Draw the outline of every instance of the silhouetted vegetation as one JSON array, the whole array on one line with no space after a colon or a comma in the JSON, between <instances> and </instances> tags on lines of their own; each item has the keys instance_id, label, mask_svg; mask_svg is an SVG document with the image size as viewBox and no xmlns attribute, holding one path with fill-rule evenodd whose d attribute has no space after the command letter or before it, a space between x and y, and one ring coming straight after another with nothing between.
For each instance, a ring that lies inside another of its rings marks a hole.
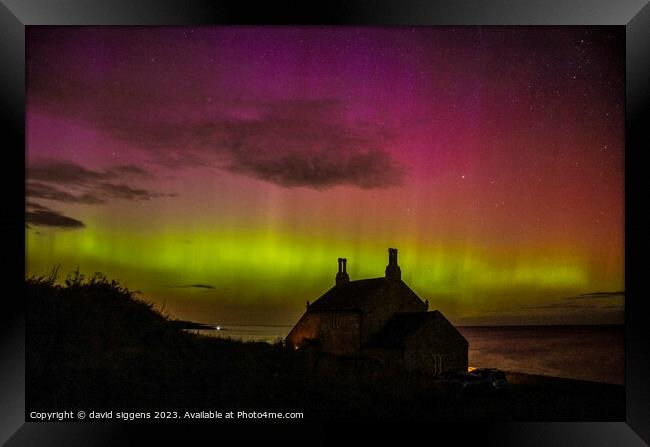
<instances>
[{"instance_id":1,"label":"silhouetted vegetation","mask_svg":"<svg viewBox=\"0 0 650 447\"><path fill-rule=\"evenodd\" d=\"M27 278L27 411L75 410L118 411L202 410L237 411L303 411L307 420L326 418L437 420L458 418L504 420L623 420L624 398L623 387L556 379L516 375L511 392L504 395L465 395L442 390L425 377L415 374L388 374L377 365L359 359L324 356L311 352L287 350L281 342L274 344L242 342L198 335L186 331L187 325L164 315L132 291L98 273L88 277L77 271L68 276L62 284L56 284L57 272L55 268L50 275Z\"/></svg>"}]
</instances>

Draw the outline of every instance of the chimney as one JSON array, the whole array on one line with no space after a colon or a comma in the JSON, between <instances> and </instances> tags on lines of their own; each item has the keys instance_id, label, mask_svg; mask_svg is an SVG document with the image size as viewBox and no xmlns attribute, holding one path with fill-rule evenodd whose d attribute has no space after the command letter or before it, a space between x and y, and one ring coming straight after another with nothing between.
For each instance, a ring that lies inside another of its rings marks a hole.
<instances>
[{"instance_id":1,"label":"chimney","mask_svg":"<svg viewBox=\"0 0 650 447\"><path fill-rule=\"evenodd\" d=\"M349 281L349 276L346 271L346 265L347 259L345 258L338 258L338 272L336 276L336 285L337 285L350 282Z\"/></svg>"},{"instance_id":2,"label":"chimney","mask_svg":"<svg viewBox=\"0 0 650 447\"><path fill-rule=\"evenodd\" d=\"M386 268L385 273L387 279L396 280L401 280L401 270L397 262L397 249L393 248L388 248L389 256L388 264Z\"/></svg>"}]
</instances>

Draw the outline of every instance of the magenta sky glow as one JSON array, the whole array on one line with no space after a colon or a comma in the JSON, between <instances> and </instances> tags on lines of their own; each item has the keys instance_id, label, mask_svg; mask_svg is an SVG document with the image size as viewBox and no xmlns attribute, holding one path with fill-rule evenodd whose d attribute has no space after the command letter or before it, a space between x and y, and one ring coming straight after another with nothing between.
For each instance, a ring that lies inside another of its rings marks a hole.
<instances>
[{"instance_id":1,"label":"magenta sky glow","mask_svg":"<svg viewBox=\"0 0 650 447\"><path fill-rule=\"evenodd\" d=\"M409 284L457 322L610 322L622 319L623 257L624 32L616 27L423 27L408 28L324 27L29 27L27 35L27 202L27 270L31 275L57 263L118 277L156 302L165 301L180 316L206 321L291 323L304 307L330 286L339 256L347 256L356 278L381 275L388 245L399 247ZM160 285L168 281L179 284L224 282L223 291L199 295L185 289ZM607 299L566 300L594 292L609 292ZM237 248L257 247L255 258L239 256ZM290 287L280 279L303 277Z\"/></svg>"}]
</instances>

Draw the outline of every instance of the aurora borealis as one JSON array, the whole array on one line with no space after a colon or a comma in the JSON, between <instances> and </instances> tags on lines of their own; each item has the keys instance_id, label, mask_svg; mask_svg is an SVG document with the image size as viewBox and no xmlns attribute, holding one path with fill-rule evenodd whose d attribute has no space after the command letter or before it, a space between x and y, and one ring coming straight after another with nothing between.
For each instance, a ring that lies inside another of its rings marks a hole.
<instances>
[{"instance_id":1,"label":"aurora borealis","mask_svg":"<svg viewBox=\"0 0 650 447\"><path fill-rule=\"evenodd\" d=\"M63 271L101 272L119 281L180 319L237 324L294 324L308 300L313 301L334 284L338 257L346 257L351 280L383 276L388 247L398 247L403 280L456 324L596 323L622 321L624 268L624 30L617 27L196 27L27 27L26 232L26 274L42 274L58 263Z\"/></svg>"}]
</instances>

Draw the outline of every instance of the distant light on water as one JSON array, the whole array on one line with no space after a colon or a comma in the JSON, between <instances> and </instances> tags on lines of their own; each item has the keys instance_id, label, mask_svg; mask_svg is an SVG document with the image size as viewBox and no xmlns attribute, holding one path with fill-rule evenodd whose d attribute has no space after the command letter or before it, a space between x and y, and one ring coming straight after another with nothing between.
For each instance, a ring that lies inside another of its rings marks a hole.
<instances>
[{"instance_id":1,"label":"distant light on water","mask_svg":"<svg viewBox=\"0 0 650 447\"><path fill-rule=\"evenodd\" d=\"M202 332L202 334L208 336L221 337L248 342L264 342L270 344L278 343L278 339L283 341L293 326L276 326L254 325L238 325L226 324L226 325L210 323L211 329Z\"/></svg>"}]
</instances>

